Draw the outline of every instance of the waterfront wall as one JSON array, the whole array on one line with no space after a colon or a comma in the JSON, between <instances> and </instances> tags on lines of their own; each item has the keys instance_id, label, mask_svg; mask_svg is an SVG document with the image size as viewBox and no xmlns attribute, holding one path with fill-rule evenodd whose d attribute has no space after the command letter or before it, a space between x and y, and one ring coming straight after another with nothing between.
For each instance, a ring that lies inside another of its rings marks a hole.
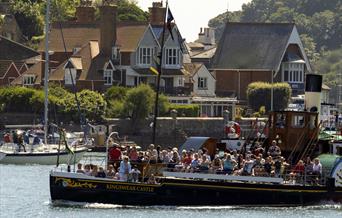
<instances>
[{"instance_id":1,"label":"waterfront wall","mask_svg":"<svg viewBox=\"0 0 342 218\"><path fill-rule=\"evenodd\" d=\"M204 136L218 138L224 137L224 120L222 117L218 118L207 118L189 117L185 118L183 117L175 119L168 117L159 117L157 124L156 144L160 144L164 147L169 146L178 146L184 143L187 137L194 136ZM152 119L147 119L137 124L133 124L131 120L127 119L107 119L105 123L100 124L106 126L106 134L112 131L115 131L119 133L120 137L126 136L130 142L132 140L144 148L152 142ZM40 117L32 114L2 113L0 116L0 124L7 125L13 125L38 124ZM251 124L255 119L245 119L238 121L240 123L242 131L242 136L247 137L251 130ZM70 131L82 131L79 125L73 124L65 124L64 122L63 127Z\"/></svg>"}]
</instances>

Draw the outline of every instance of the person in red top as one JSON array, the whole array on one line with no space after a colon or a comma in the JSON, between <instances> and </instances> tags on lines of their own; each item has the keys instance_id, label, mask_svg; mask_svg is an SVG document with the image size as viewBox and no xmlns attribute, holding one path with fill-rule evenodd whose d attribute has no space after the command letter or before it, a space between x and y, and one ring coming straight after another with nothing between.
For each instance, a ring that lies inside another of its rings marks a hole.
<instances>
[{"instance_id":1,"label":"person in red top","mask_svg":"<svg viewBox=\"0 0 342 218\"><path fill-rule=\"evenodd\" d=\"M114 161L121 160L121 150L119 149L117 144L114 144L112 148L110 149L109 154L109 159L110 161Z\"/></svg>"},{"instance_id":2,"label":"person in red top","mask_svg":"<svg viewBox=\"0 0 342 218\"><path fill-rule=\"evenodd\" d=\"M300 177L304 174L305 168L304 162L301 160L299 160L297 164L295 166L290 174L291 178L293 182L294 183L300 179Z\"/></svg>"}]
</instances>

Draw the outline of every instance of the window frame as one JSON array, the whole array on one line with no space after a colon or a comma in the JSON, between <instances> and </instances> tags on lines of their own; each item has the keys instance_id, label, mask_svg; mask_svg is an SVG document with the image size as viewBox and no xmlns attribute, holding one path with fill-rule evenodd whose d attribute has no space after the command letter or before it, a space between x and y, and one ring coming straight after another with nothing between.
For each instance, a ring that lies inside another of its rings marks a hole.
<instances>
[{"instance_id":1,"label":"window frame","mask_svg":"<svg viewBox=\"0 0 342 218\"><path fill-rule=\"evenodd\" d=\"M197 88L200 90L208 90L208 78L206 77L198 77L198 81Z\"/></svg>"},{"instance_id":2,"label":"window frame","mask_svg":"<svg viewBox=\"0 0 342 218\"><path fill-rule=\"evenodd\" d=\"M179 66L180 64L180 52L179 48L165 48L165 66Z\"/></svg>"},{"instance_id":3,"label":"window frame","mask_svg":"<svg viewBox=\"0 0 342 218\"><path fill-rule=\"evenodd\" d=\"M113 83L113 70L105 69L103 72L103 78L105 82L104 81L104 85L112 85ZM109 81L108 79L110 79L110 83Z\"/></svg>"},{"instance_id":4,"label":"window frame","mask_svg":"<svg viewBox=\"0 0 342 218\"><path fill-rule=\"evenodd\" d=\"M35 81L35 76L33 75L24 75L23 78L23 85L26 86L33 86Z\"/></svg>"},{"instance_id":5,"label":"window frame","mask_svg":"<svg viewBox=\"0 0 342 218\"><path fill-rule=\"evenodd\" d=\"M152 47L140 47L138 48L137 63L138 65L147 66L152 65L154 52L154 48Z\"/></svg>"},{"instance_id":6,"label":"window frame","mask_svg":"<svg viewBox=\"0 0 342 218\"><path fill-rule=\"evenodd\" d=\"M303 63L288 62L284 62L283 61L282 66L283 82L294 83L304 83L304 68L305 64Z\"/></svg>"}]
</instances>

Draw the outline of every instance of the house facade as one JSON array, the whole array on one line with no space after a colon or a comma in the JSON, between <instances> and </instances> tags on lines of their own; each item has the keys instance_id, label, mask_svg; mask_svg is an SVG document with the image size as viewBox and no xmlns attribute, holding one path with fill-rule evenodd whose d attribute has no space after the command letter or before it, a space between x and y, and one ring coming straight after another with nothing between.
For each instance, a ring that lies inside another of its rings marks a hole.
<instances>
[{"instance_id":1,"label":"house facade","mask_svg":"<svg viewBox=\"0 0 342 218\"><path fill-rule=\"evenodd\" d=\"M21 44L2 36L0 36L0 86L9 86L26 71L32 66L39 61L40 57L39 53ZM35 77L32 79L34 80L37 78Z\"/></svg>"},{"instance_id":2,"label":"house facade","mask_svg":"<svg viewBox=\"0 0 342 218\"><path fill-rule=\"evenodd\" d=\"M306 55L295 24L291 23L227 23L213 59L213 63L211 69L215 71L217 82L217 86L216 94L220 96L234 96L243 101L247 99L246 94L247 85L255 81L274 82L288 82L292 89L292 95L296 95L304 93L304 82L305 74L312 72L310 64Z\"/></svg>"},{"instance_id":3,"label":"house facade","mask_svg":"<svg viewBox=\"0 0 342 218\"><path fill-rule=\"evenodd\" d=\"M66 53L60 39L61 37L59 26L53 24L50 34L50 49L54 52L49 58L54 62L50 64L50 74L49 81L60 84L68 88L74 83L78 89L86 89L96 90L101 92L114 85L133 87L143 83L149 84L153 87L155 87L157 76L150 69L150 67L157 68L158 55L161 48L161 33L162 25L156 21L162 16L157 16L160 11L165 10L161 3L155 4L154 2L150 20L154 18L153 22L117 22L116 17L117 10L115 6L100 6L100 21L94 21L95 8L87 4L77 7L76 14L76 21L63 22L62 26L66 43ZM173 25L172 32L176 40L172 40L170 34L165 34L165 43L163 57L161 84L161 91L170 95L180 93L184 91L184 83L185 71L183 67L183 53L181 47L180 35L176 25ZM44 42L40 47L41 52L44 53Z\"/></svg>"}]
</instances>

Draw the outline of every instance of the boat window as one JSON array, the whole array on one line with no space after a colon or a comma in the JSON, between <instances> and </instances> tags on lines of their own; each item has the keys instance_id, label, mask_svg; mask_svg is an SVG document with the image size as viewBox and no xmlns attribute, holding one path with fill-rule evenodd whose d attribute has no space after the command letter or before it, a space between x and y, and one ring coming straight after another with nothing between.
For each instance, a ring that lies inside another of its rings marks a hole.
<instances>
[{"instance_id":1,"label":"boat window","mask_svg":"<svg viewBox=\"0 0 342 218\"><path fill-rule=\"evenodd\" d=\"M295 128L303 128L304 126L304 116L302 115L293 115L292 117L292 121L291 126Z\"/></svg>"},{"instance_id":2,"label":"boat window","mask_svg":"<svg viewBox=\"0 0 342 218\"><path fill-rule=\"evenodd\" d=\"M279 128L284 128L286 124L286 115L284 114L279 113L277 114L276 115L276 127Z\"/></svg>"}]
</instances>

